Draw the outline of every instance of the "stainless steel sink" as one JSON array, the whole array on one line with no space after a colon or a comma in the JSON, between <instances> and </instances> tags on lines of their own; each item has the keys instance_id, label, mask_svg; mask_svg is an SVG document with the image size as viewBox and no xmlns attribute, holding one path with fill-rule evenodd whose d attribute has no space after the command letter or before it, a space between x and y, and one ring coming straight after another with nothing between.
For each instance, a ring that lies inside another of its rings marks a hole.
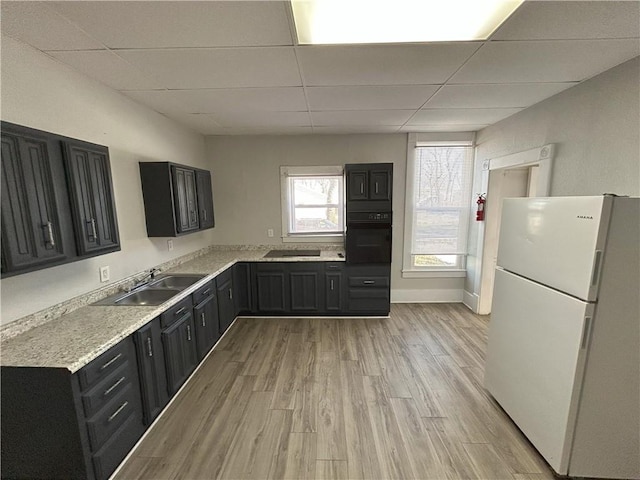
<instances>
[{"instance_id":1,"label":"stainless steel sink","mask_svg":"<svg viewBox=\"0 0 640 480\"><path fill-rule=\"evenodd\" d=\"M115 305L140 306L147 306L160 305L180 292L180 289L164 289L144 288L130 293L118 299L114 303Z\"/></svg>"},{"instance_id":2,"label":"stainless steel sink","mask_svg":"<svg viewBox=\"0 0 640 480\"><path fill-rule=\"evenodd\" d=\"M168 275L157 279L150 283L150 288L170 288L183 289L188 287L192 285L202 279L206 275L179 274L174 275Z\"/></svg>"}]
</instances>

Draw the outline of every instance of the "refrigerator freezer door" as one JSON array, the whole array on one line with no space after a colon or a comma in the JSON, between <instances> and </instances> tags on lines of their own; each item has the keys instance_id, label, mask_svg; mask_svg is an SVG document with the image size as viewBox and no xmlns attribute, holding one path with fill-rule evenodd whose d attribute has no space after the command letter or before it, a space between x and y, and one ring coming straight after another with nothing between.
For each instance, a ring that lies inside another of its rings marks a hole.
<instances>
[{"instance_id":1,"label":"refrigerator freezer door","mask_svg":"<svg viewBox=\"0 0 640 480\"><path fill-rule=\"evenodd\" d=\"M557 473L566 475L577 409L578 400L591 321L593 305L577 299L497 268L495 280L493 307L490 322L484 385Z\"/></svg>"},{"instance_id":2,"label":"refrigerator freezer door","mask_svg":"<svg viewBox=\"0 0 640 480\"><path fill-rule=\"evenodd\" d=\"M497 265L505 269L582 299L590 301L596 301L599 276L613 198L605 196L588 197L558 197L505 199L503 205Z\"/></svg>"}]
</instances>

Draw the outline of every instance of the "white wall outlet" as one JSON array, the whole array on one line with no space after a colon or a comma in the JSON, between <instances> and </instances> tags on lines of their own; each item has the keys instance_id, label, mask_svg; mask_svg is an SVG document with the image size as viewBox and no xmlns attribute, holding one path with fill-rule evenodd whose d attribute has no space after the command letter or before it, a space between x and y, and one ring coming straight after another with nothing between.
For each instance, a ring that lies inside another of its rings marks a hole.
<instances>
[{"instance_id":1,"label":"white wall outlet","mask_svg":"<svg viewBox=\"0 0 640 480\"><path fill-rule=\"evenodd\" d=\"M174 247L173 240L169 239L167 242L168 251L172 251Z\"/></svg>"},{"instance_id":2,"label":"white wall outlet","mask_svg":"<svg viewBox=\"0 0 640 480\"><path fill-rule=\"evenodd\" d=\"M274 230L272 229L268 229L267 231L268 237L274 237Z\"/></svg>"},{"instance_id":3,"label":"white wall outlet","mask_svg":"<svg viewBox=\"0 0 640 480\"><path fill-rule=\"evenodd\" d=\"M109 281L110 277L110 275L109 266L102 266L104 267L100 267L99 271L100 277L100 282L103 283Z\"/></svg>"}]
</instances>

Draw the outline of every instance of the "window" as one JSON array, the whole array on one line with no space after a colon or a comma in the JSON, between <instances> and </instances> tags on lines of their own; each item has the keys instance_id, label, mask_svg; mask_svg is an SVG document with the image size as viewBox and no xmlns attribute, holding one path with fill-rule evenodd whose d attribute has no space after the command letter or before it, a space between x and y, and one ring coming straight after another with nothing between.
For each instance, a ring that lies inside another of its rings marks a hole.
<instances>
[{"instance_id":1,"label":"window","mask_svg":"<svg viewBox=\"0 0 640 480\"><path fill-rule=\"evenodd\" d=\"M471 206L471 188L473 164L473 149L471 140L416 142L410 145L407 178L405 241L403 276L433 276L424 272L441 272L441 275L454 276L464 276L468 225Z\"/></svg>"},{"instance_id":2,"label":"window","mask_svg":"<svg viewBox=\"0 0 640 480\"><path fill-rule=\"evenodd\" d=\"M343 167L281 167L282 211L283 215L283 241L326 241L327 237L344 235L343 178Z\"/></svg>"}]
</instances>

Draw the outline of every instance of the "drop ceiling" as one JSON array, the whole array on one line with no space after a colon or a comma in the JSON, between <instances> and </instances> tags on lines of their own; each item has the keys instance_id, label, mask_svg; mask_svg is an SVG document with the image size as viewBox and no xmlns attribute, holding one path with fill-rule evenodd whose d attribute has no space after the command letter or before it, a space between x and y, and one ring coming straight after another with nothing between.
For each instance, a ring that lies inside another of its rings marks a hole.
<instances>
[{"instance_id":1,"label":"drop ceiling","mask_svg":"<svg viewBox=\"0 0 640 480\"><path fill-rule=\"evenodd\" d=\"M272 1L107 1L17 2L1 1L2 33L28 44L63 63L150 108L204 135L331 133L367 133L472 131L484 128L640 54L640 1L526 1L487 41L440 43L330 46L297 46L288 2Z\"/></svg>"}]
</instances>

